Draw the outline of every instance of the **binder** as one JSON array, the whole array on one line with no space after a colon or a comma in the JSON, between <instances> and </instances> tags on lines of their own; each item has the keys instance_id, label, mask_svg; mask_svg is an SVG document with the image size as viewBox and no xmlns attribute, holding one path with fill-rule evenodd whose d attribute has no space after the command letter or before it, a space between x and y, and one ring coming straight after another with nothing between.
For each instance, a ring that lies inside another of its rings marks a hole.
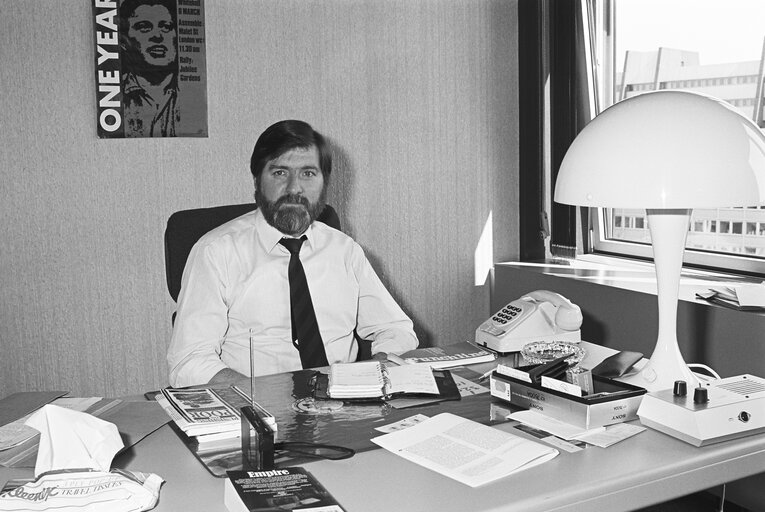
<instances>
[{"instance_id":1,"label":"binder","mask_svg":"<svg viewBox=\"0 0 765 512\"><path fill-rule=\"evenodd\" d=\"M417 365L407 365L391 368L378 361L353 363L336 363L330 367L330 374L317 374L314 383L314 398L361 402L368 401L384 401L402 397L409 398L435 398L439 400L460 400L459 390L449 370L434 370L429 367ZM418 372L421 377L424 370L432 380L432 386L414 385L411 381L403 382L414 372ZM357 365L367 365L362 367Z\"/></svg>"}]
</instances>

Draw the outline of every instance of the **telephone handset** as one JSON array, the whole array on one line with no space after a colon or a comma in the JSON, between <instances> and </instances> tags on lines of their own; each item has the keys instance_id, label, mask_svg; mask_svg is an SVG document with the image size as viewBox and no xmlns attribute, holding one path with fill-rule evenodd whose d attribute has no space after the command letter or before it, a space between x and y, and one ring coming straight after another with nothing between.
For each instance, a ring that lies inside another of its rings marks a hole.
<instances>
[{"instance_id":1,"label":"telephone handset","mask_svg":"<svg viewBox=\"0 0 765 512\"><path fill-rule=\"evenodd\" d=\"M580 308L561 295L547 290L538 290L527 294L505 306L480 325L476 331L476 344L501 353L520 351L526 343L537 341L564 341L577 342L581 340L580 327L583 319Z\"/></svg>"}]
</instances>

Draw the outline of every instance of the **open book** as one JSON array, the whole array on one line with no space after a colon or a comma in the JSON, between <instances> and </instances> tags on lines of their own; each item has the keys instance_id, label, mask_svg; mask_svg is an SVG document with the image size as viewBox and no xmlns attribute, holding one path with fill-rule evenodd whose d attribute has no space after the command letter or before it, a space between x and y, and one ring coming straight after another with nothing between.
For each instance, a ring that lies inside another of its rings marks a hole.
<instances>
[{"instance_id":1,"label":"open book","mask_svg":"<svg viewBox=\"0 0 765 512\"><path fill-rule=\"evenodd\" d=\"M386 366L380 361L364 361L351 363L336 363L331 365L325 390L318 384L317 391L326 391L327 397L335 399L384 399L400 396L441 396L458 399L459 392L449 372L438 372L438 379L429 365L420 365Z\"/></svg>"}]
</instances>

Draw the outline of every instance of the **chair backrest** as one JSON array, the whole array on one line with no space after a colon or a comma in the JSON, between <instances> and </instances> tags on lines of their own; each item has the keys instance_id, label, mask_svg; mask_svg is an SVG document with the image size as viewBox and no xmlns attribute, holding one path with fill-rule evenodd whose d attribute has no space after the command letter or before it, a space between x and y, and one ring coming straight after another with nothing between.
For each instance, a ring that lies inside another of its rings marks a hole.
<instances>
[{"instance_id":1,"label":"chair backrest","mask_svg":"<svg viewBox=\"0 0 765 512\"><path fill-rule=\"evenodd\" d=\"M165 245L165 265L168 290L173 300L177 301L181 286L181 282L184 268L193 245L205 234L215 228L233 219L253 210L257 207L254 203L241 204L204 208L184 210L173 213L168 219L164 237ZM337 212L328 204L317 219L334 228L340 230L340 223Z\"/></svg>"}]
</instances>

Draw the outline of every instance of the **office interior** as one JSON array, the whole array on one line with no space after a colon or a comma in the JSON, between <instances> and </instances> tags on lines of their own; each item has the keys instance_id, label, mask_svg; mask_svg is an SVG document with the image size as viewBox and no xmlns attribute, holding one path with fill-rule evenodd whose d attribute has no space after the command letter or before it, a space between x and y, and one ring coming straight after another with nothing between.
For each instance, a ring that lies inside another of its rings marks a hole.
<instances>
[{"instance_id":1,"label":"office interior","mask_svg":"<svg viewBox=\"0 0 765 512\"><path fill-rule=\"evenodd\" d=\"M557 280L516 269L503 290L493 290L493 264L521 260L521 142L523 134L519 48L520 0L219 0L205 2L209 137L111 140L97 138L92 8L89 2L69 0L3 0L0 21L0 86L2 101L0 165L4 248L0 253L2 276L0 386L2 396L19 391L62 389L74 396L130 396L167 385L166 355L174 307L165 283L163 233L167 217L181 209L251 202L253 191L248 159L258 133L278 119L303 118L330 139L336 157L327 200L339 213L343 230L359 242L388 289L413 320L422 346L444 345L473 338L475 329L500 302L537 288L559 289L595 320L583 333L605 338L588 340L632 350L630 340L605 339L623 320L597 313L604 292L590 283ZM762 340L738 317L724 320L698 309L708 329L741 329L736 347L749 348ZM655 315L655 303L636 292L614 291L626 318ZM729 375L757 371L741 350L713 351ZM755 478L736 486L743 506L765 502Z\"/></svg>"}]
</instances>

